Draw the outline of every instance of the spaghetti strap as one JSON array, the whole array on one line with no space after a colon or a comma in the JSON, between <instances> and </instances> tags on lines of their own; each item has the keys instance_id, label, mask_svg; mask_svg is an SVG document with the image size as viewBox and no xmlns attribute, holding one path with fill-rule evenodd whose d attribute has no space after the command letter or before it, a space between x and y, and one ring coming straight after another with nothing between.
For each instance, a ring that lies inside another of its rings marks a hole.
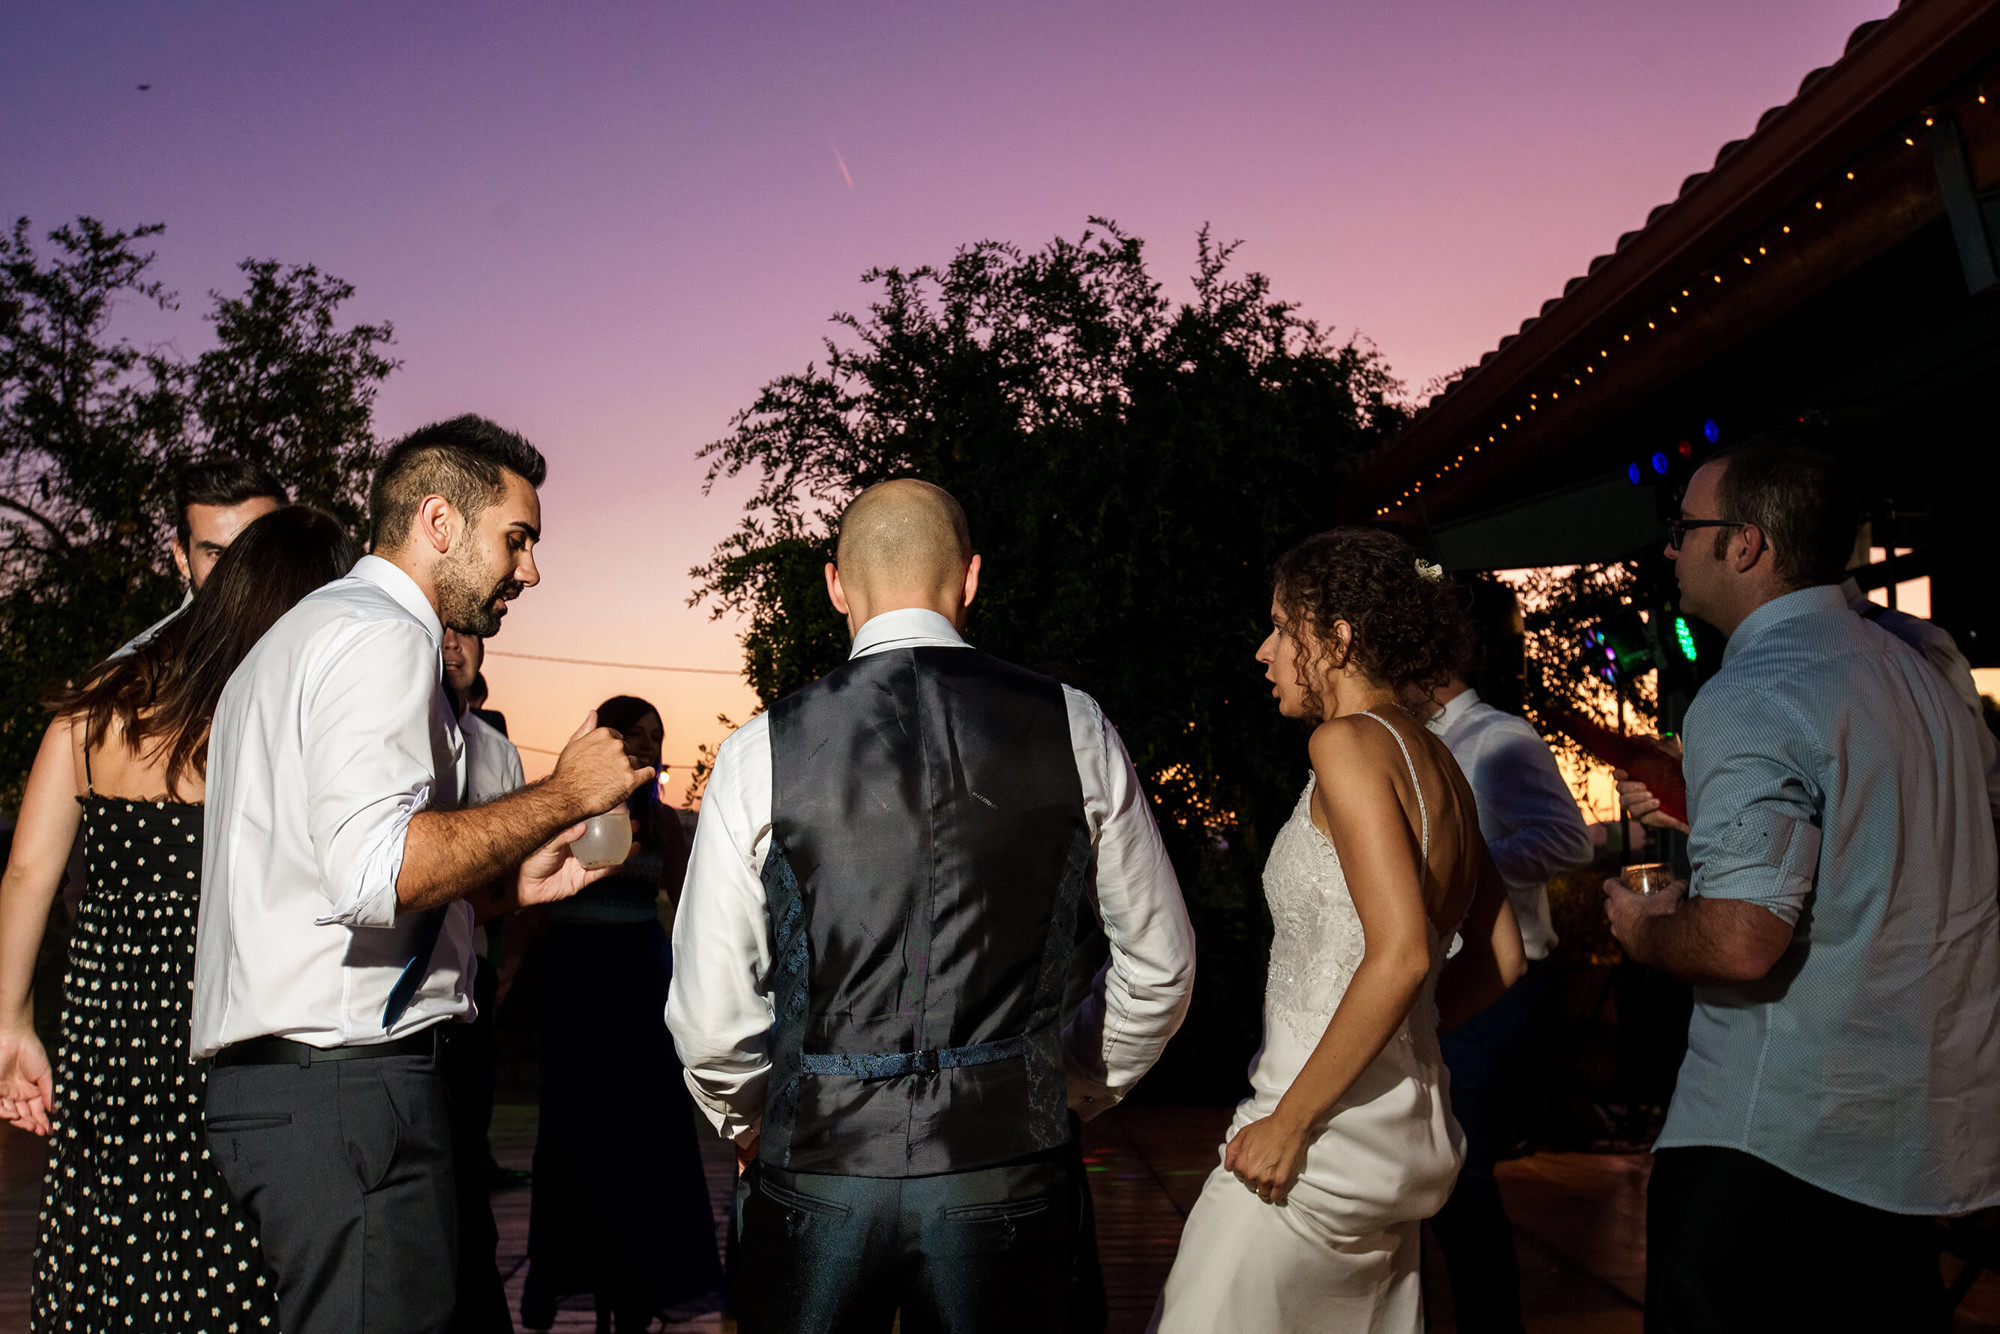
<instances>
[{"instance_id":1,"label":"spaghetti strap","mask_svg":"<svg viewBox=\"0 0 2000 1334\"><path fill-rule=\"evenodd\" d=\"M1397 728L1371 710L1362 710L1362 715L1371 718L1390 731L1403 755L1411 777L1419 808L1421 834L1420 841L1424 856L1428 858L1428 827L1427 808L1420 781L1409 748Z\"/></svg>"},{"instance_id":2,"label":"spaghetti strap","mask_svg":"<svg viewBox=\"0 0 2000 1334\"><path fill-rule=\"evenodd\" d=\"M90 751L90 742L87 722L83 748L83 759L86 777L86 791L89 796L94 797L94 781L91 774Z\"/></svg>"}]
</instances>

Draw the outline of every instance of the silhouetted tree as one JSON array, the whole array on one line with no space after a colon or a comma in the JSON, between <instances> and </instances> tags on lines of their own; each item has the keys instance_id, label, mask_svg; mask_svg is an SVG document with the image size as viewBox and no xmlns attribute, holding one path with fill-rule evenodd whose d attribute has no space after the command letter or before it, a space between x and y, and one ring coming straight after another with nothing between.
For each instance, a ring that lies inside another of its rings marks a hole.
<instances>
[{"instance_id":1,"label":"silhouetted tree","mask_svg":"<svg viewBox=\"0 0 2000 1334\"><path fill-rule=\"evenodd\" d=\"M1237 1084L1212 1084L1216 1046L1245 1057L1258 1025L1266 924L1258 881L1268 840L1290 810L1306 773L1303 734L1279 720L1253 652L1268 631L1271 564L1286 547L1326 524L1345 469L1404 422L1394 381L1375 350L1358 340L1339 341L1272 294L1264 276L1230 271L1231 249L1200 234L1191 301L1171 302L1145 267L1141 241L1096 218L1082 236L1029 253L995 241L966 246L944 267L876 269L863 278L878 291L865 316L837 315L823 364L772 380L707 451L713 480L749 471L761 479L741 526L694 575L697 602L748 616L744 663L765 704L839 664L848 650L845 628L827 603L821 575L838 509L867 484L914 474L947 488L965 505L985 568L967 633L979 646L1091 692L1118 726L1153 797L1201 935L1203 981L1185 1050L1211 1056L1162 1075L1177 1097L1230 1097Z\"/></svg>"},{"instance_id":2,"label":"silhouetted tree","mask_svg":"<svg viewBox=\"0 0 2000 1334\"><path fill-rule=\"evenodd\" d=\"M240 298L211 293L217 346L188 365L161 351L143 351L113 327L120 308L141 303L172 312L177 302L152 275L154 254L140 248L161 226L118 231L86 216L48 232L49 253L37 255L26 218L0 237L0 800L16 797L47 719L38 702L49 685L75 676L173 606L181 591L164 546L172 530L171 491L175 467L187 458L223 449L261 460L306 499L359 526L367 476L379 449L368 427L375 387L397 364L380 353L392 334L387 324L339 329L334 314L353 289L311 267L283 269L273 261L246 261L247 290Z\"/></svg>"}]
</instances>

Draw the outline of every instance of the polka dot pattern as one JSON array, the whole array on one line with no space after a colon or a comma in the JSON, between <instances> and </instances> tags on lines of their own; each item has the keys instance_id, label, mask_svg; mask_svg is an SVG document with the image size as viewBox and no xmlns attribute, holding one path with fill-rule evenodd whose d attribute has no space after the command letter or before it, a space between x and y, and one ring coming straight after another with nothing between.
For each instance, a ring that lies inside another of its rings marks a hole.
<instances>
[{"instance_id":1,"label":"polka dot pattern","mask_svg":"<svg viewBox=\"0 0 2000 1334\"><path fill-rule=\"evenodd\" d=\"M208 1063L189 1063L187 1049L201 858L201 806L92 797L83 802L87 890L70 939L55 1081L52 1145L35 1265L30 1327L37 1332L210 1331L214 1334L261 1334L278 1329L275 1290L249 1223L231 1200L200 1129Z\"/></svg>"}]
</instances>

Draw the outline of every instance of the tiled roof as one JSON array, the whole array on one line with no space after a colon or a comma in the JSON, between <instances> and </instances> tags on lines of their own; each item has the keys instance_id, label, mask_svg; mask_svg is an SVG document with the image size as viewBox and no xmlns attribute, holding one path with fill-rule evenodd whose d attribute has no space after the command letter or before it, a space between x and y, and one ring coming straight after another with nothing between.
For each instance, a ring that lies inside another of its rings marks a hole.
<instances>
[{"instance_id":1,"label":"tiled roof","mask_svg":"<svg viewBox=\"0 0 2000 1334\"><path fill-rule=\"evenodd\" d=\"M1626 232L1618 237L1611 252L1593 257L1584 273L1566 281L1562 295L1546 300L1537 314L1524 320L1516 333L1503 337L1496 347L1482 355L1478 364L1452 380L1423 406L1425 410L1438 405L1553 310L1650 227L1670 213L1716 169L1733 157L1748 142L1748 138L1729 140L1718 149L1711 169L1691 174L1682 181L1675 199L1658 205L1648 213L1644 227ZM1842 52L1844 61L1886 21L1870 20L1853 29ZM1801 81L1794 102L1837 67L1821 66L1808 73ZM1767 109L1759 118L1752 135L1762 130L1793 104L1789 102ZM1393 441L1383 448L1393 449Z\"/></svg>"}]
</instances>

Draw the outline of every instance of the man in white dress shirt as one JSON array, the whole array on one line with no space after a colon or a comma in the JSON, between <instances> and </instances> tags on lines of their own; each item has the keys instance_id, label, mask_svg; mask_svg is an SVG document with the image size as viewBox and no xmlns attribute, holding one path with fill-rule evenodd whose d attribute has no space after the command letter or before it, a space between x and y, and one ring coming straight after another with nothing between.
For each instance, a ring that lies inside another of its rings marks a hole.
<instances>
[{"instance_id":1,"label":"man in white dress shirt","mask_svg":"<svg viewBox=\"0 0 2000 1334\"><path fill-rule=\"evenodd\" d=\"M513 1328L497 1263L497 1231L488 1185L495 1172L489 1138L496 1060L498 946L505 919L478 913L473 934L473 1020L445 1027L443 1055L453 1121L454 1171L459 1209L459 1275L454 1334L511 1334ZM510 794L526 784L519 752L507 737L477 715L472 704L484 654L484 639L447 628L442 637L442 666L465 747L466 805L479 805Z\"/></svg>"},{"instance_id":2,"label":"man in white dress shirt","mask_svg":"<svg viewBox=\"0 0 2000 1334\"><path fill-rule=\"evenodd\" d=\"M176 525L169 552L188 591L181 604L112 653L113 660L128 655L183 613L210 571L236 536L253 521L289 502L287 489L265 468L233 455L216 455L185 465L176 476L174 491Z\"/></svg>"},{"instance_id":3,"label":"man in white dress shirt","mask_svg":"<svg viewBox=\"0 0 2000 1334\"><path fill-rule=\"evenodd\" d=\"M1556 942L1546 887L1552 876L1590 864L1594 849L1586 824L1546 742L1525 720L1486 703L1466 682L1463 670L1433 697L1439 707L1427 724L1452 753L1473 792L1482 833L1511 901L1529 963L1527 973L1486 1011L1441 1037L1441 1049L1451 1076L1452 1109L1466 1136L1466 1157L1452 1195L1432 1223L1449 1270L1460 1328L1468 1333L1520 1331L1519 1269L1511 1227L1493 1175L1502 1133L1504 1093L1524 1040L1546 1010L1552 987L1543 962Z\"/></svg>"},{"instance_id":4,"label":"man in white dress shirt","mask_svg":"<svg viewBox=\"0 0 2000 1334\"><path fill-rule=\"evenodd\" d=\"M1068 1106L1089 1118L1116 1102L1151 1065L1184 1016L1194 973L1192 929L1138 779L1117 735L1090 697L972 650L959 633L980 577L961 508L938 487L903 479L868 489L844 513L828 591L854 637L849 663L750 720L722 745L706 791L674 933L675 970L666 1014L696 1102L745 1163L736 1313L745 1334L812 1328L886 1332L899 1309L905 1334L1066 1328L1074 1219L1064 1160ZM1081 1008L1064 1022L1064 979L1080 904L1101 919L1110 954Z\"/></svg>"},{"instance_id":5,"label":"man in white dress shirt","mask_svg":"<svg viewBox=\"0 0 2000 1334\"><path fill-rule=\"evenodd\" d=\"M225 687L212 724L192 1021L193 1055L214 1058L204 1116L209 1145L233 1194L257 1225L288 1334L447 1330L454 1306L456 1229L446 1097L437 1062L438 1024L468 1016L473 914L468 895L519 905L564 898L593 879L567 851L584 818L614 808L651 773L631 766L617 733L584 725L570 741L549 778L512 796L467 809L464 745L441 683L439 643L445 626L483 637L497 629L510 599L535 582L543 459L525 440L475 416L423 428L390 449L369 498L374 550L349 575L302 600L255 647Z\"/></svg>"}]
</instances>

